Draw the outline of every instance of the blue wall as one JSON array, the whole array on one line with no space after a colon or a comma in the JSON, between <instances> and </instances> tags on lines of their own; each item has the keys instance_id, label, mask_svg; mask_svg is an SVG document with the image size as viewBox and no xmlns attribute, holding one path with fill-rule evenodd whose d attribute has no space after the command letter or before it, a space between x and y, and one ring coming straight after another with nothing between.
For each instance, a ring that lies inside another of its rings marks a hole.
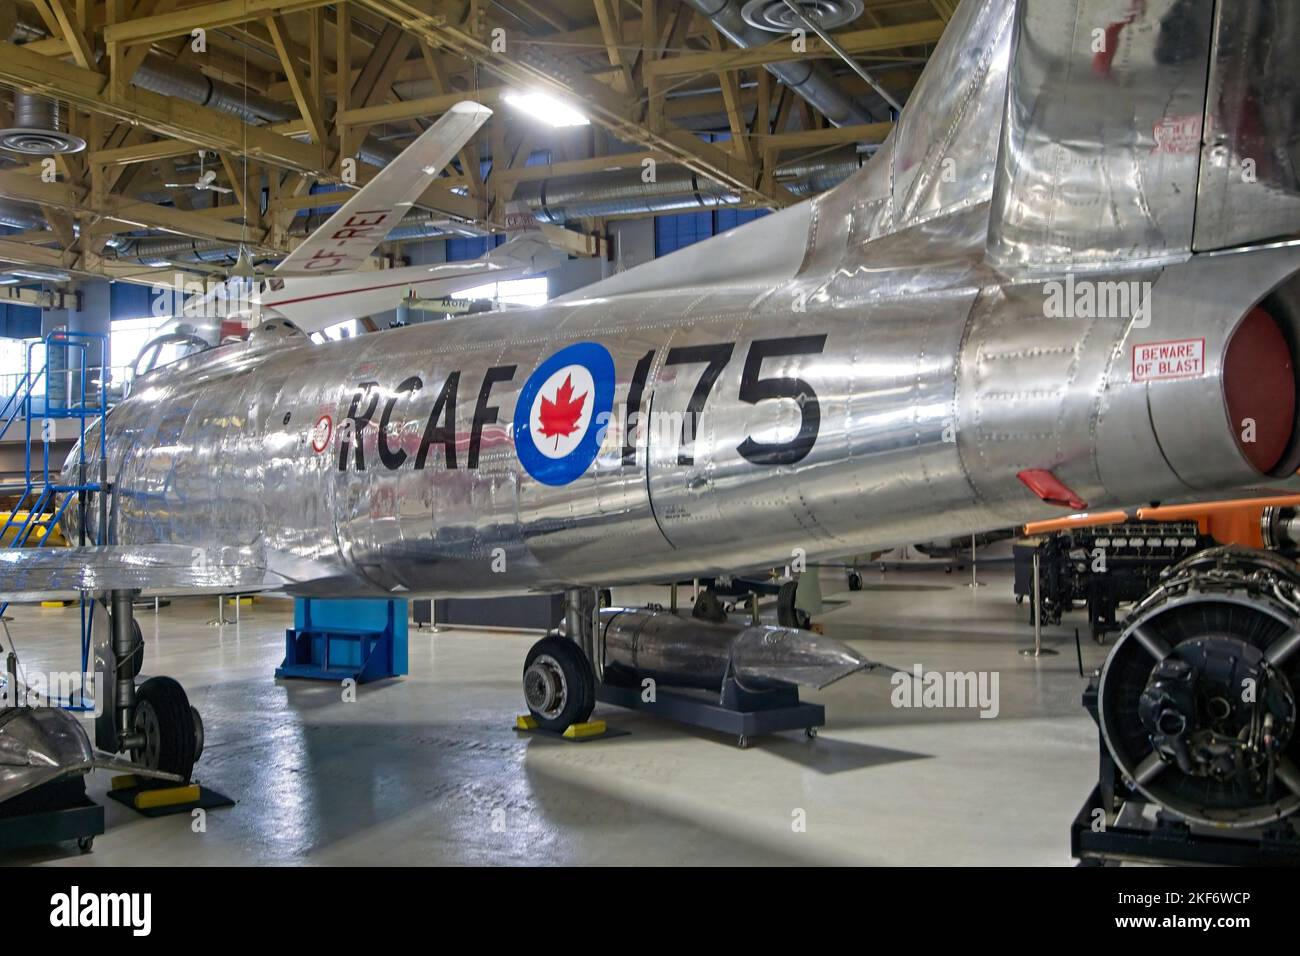
<instances>
[{"instance_id":1,"label":"blue wall","mask_svg":"<svg viewBox=\"0 0 1300 956\"><path fill-rule=\"evenodd\" d=\"M723 209L660 216L655 219L655 256L660 257L768 214L769 210L761 209Z\"/></svg>"},{"instance_id":2,"label":"blue wall","mask_svg":"<svg viewBox=\"0 0 1300 956\"><path fill-rule=\"evenodd\" d=\"M3 302L0 306L0 337L19 338L35 338L41 336L41 312L38 308Z\"/></svg>"},{"instance_id":3,"label":"blue wall","mask_svg":"<svg viewBox=\"0 0 1300 956\"><path fill-rule=\"evenodd\" d=\"M141 318L152 315L153 291L149 286L124 282L114 282L110 288L110 316L112 320Z\"/></svg>"},{"instance_id":4,"label":"blue wall","mask_svg":"<svg viewBox=\"0 0 1300 956\"><path fill-rule=\"evenodd\" d=\"M478 258L485 254L489 248L489 240L492 248L501 245L506 239L505 235L498 234L493 236L470 238L451 238L446 241L446 262L470 260Z\"/></svg>"}]
</instances>

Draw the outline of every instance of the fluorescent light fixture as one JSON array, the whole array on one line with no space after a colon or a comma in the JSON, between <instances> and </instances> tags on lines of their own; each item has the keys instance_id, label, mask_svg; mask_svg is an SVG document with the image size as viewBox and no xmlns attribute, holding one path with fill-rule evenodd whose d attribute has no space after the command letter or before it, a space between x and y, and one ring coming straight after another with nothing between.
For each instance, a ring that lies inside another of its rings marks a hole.
<instances>
[{"instance_id":1,"label":"fluorescent light fixture","mask_svg":"<svg viewBox=\"0 0 1300 956\"><path fill-rule=\"evenodd\" d=\"M501 97L510 105L553 127L558 128L589 125L590 120L573 108L548 94L534 91L528 92L507 92Z\"/></svg>"}]
</instances>

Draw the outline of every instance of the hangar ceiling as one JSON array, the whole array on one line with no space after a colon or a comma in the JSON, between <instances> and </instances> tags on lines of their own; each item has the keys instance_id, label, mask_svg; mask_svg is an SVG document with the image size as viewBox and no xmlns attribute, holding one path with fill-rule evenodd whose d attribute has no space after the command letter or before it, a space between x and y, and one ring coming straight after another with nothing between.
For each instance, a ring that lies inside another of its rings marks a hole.
<instances>
[{"instance_id":1,"label":"hangar ceiling","mask_svg":"<svg viewBox=\"0 0 1300 956\"><path fill-rule=\"evenodd\" d=\"M495 116L423 197L386 248L414 239L508 231L539 220L567 227L563 238L576 254L594 253L608 220L717 205L780 208L851 173L892 128L892 103L905 101L957 0L802 0L798 14L786 0L303 0L0 0L0 77L7 130L1 131L0 216L10 234L0 238L0 270L50 284L65 276L96 275L142 282L229 269L239 247L264 260L284 255L339 202L332 190L360 185L432 121L461 99L473 98L495 109ZM509 103L512 92L543 92L581 111L591 124L555 128ZM795 42L788 26L817 28ZM81 151L49 152L79 139Z\"/></svg>"}]
</instances>

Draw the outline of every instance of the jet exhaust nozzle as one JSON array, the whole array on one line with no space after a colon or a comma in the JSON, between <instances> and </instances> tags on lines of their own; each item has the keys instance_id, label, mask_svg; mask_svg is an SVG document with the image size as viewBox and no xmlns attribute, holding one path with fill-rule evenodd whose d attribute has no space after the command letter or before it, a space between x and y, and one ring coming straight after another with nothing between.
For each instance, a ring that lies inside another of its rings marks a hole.
<instances>
[{"instance_id":1,"label":"jet exhaust nozzle","mask_svg":"<svg viewBox=\"0 0 1300 956\"><path fill-rule=\"evenodd\" d=\"M666 611L641 608L603 608L599 613L599 655L607 682L633 684L648 677L663 685L719 690L729 675L746 689L758 690L795 685L823 688L851 674L878 666L841 642L807 630L779 626L705 622Z\"/></svg>"}]
</instances>

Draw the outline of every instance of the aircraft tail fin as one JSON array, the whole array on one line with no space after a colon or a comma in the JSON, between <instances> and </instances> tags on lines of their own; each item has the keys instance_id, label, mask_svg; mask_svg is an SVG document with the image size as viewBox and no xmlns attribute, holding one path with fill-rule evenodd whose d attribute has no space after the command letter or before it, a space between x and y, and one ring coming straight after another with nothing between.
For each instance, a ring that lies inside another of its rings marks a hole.
<instances>
[{"instance_id":1,"label":"aircraft tail fin","mask_svg":"<svg viewBox=\"0 0 1300 956\"><path fill-rule=\"evenodd\" d=\"M1300 88L1292 60L1300 41L1300 7L1271 0L1062 0L1019 4L989 230L989 259L1006 273L1159 265L1191 254L1300 234Z\"/></svg>"},{"instance_id":2,"label":"aircraft tail fin","mask_svg":"<svg viewBox=\"0 0 1300 956\"><path fill-rule=\"evenodd\" d=\"M987 211L986 260L1006 275L1151 266L1186 258L1193 253L1300 235L1300 84L1291 62L1300 42L1300 4L1261 0L962 0L890 136L863 170L815 202L852 206L851 217L818 216L818 222L851 222L846 242L853 247L961 210Z\"/></svg>"},{"instance_id":3,"label":"aircraft tail fin","mask_svg":"<svg viewBox=\"0 0 1300 956\"><path fill-rule=\"evenodd\" d=\"M467 99L455 105L360 190L354 194L321 226L275 268L278 274L322 274L356 269L366 260L452 159L493 113L490 109Z\"/></svg>"}]
</instances>

